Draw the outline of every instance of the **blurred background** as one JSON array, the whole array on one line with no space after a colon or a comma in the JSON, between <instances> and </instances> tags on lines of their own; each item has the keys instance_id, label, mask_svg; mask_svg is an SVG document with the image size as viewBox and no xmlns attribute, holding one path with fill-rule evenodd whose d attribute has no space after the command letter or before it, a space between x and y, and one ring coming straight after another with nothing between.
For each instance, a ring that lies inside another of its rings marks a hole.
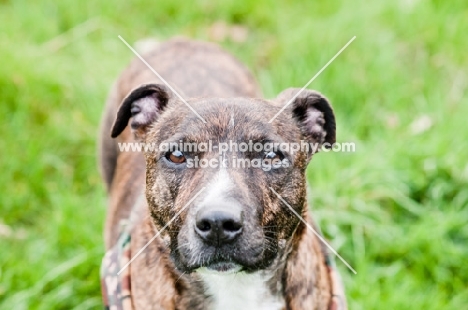
<instances>
[{"instance_id":1,"label":"blurred background","mask_svg":"<svg viewBox=\"0 0 468 310\"><path fill-rule=\"evenodd\" d=\"M213 1L58 1L54 2L1 0L0 5L0 185L0 309L101 309L99 267L103 252L102 230L107 198L96 165L96 139L103 103L113 81L134 55L116 36L121 35L132 44L147 37L162 40L178 35L217 42L247 64L257 77L266 97L272 97L287 87L302 87L353 35L358 37L309 87L325 94L333 104L337 118L338 142L356 142L356 153L320 153L307 168L311 191L310 202L325 234L333 246L358 272L355 276L337 259L337 265L345 281L350 309L466 309L468 302L468 120L468 43L468 4L465 0L327 1L266 1L230 0L217 4Z\"/></svg>"}]
</instances>

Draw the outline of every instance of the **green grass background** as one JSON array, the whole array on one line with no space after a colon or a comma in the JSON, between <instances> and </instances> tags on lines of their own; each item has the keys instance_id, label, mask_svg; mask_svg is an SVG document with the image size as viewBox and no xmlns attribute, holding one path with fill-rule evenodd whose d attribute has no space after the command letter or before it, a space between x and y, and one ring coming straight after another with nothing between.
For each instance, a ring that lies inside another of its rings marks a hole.
<instances>
[{"instance_id":1,"label":"green grass background","mask_svg":"<svg viewBox=\"0 0 468 310\"><path fill-rule=\"evenodd\" d=\"M451 1L398 0L394 1L266 1L230 0L217 4L213 1L60 1L50 2L1 0L0 5L0 271L0 309L99 309L101 305L98 273L103 250L102 230L106 199L96 162L96 137L102 106L112 81L132 58L132 54L116 36L121 35L131 43L143 38L154 37L161 40L177 34L209 40L209 27L217 21L248 27L248 39L241 44L228 39L219 42L247 64L254 72L268 98L288 87L302 87L353 35L358 37L341 56L311 84L310 88L319 90L330 98L336 111L339 141L354 141L358 145L355 153L322 153L315 157L307 171L311 186L311 202L325 233L334 247L359 273L354 276L341 262L337 263L346 284L350 309L468 309L468 106L467 98L468 76L468 4L465 0ZM413 128L423 120L431 126L418 131Z\"/></svg>"}]
</instances>

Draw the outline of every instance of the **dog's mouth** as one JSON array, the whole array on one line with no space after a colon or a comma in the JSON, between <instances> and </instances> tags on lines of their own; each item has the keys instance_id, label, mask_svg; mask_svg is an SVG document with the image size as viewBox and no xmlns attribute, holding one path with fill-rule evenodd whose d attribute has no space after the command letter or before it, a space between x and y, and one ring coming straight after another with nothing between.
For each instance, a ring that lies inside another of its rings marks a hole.
<instances>
[{"instance_id":1,"label":"dog's mouth","mask_svg":"<svg viewBox=\"0 0 468 310\"><path fill-rule=\"evenodd\" d=\"M233 262L221 261L213 263L201 268L199 269L207 268L205 269L212 272L223 273L234 273L242 271L243 267L240 265Z\"/></svg>"},{"instance_id":2,"label":"dog's mouth","mask_svg":"<svg viewBox=\"0 0 468 310\"><path fill-rule=\"evenodd\" d=\"M225 273L234 273L243 271L248 272L253 272L257 270L267 268L273 260L276 255L267 258L263 257L245 257L241 258L228 255L222 255L218 254L202 256L196 261L188 262L177 261L179 269L189 273L197 271L201 269L208 272Z\"/></svg>"}]
</instances>

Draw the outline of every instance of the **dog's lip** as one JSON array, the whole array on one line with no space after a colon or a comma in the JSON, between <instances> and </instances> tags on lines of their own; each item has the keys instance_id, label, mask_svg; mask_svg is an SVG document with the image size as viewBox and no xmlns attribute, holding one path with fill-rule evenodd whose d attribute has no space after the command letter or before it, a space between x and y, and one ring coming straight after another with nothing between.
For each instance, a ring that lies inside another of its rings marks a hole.
<instances>
[{"instance_id":1,"label":"dog's lip","mask_svg":"<svg viewBox=\"0 0 468 310\"><path fill-rule=\"evenodd\" d=\"M212 263L204 267L203 267L199 269L204 269L209 272L213 273L234 273L239 272L242 270L242 266L233 262L221 261L219 262Z\"/></svg>"}]
</instances>

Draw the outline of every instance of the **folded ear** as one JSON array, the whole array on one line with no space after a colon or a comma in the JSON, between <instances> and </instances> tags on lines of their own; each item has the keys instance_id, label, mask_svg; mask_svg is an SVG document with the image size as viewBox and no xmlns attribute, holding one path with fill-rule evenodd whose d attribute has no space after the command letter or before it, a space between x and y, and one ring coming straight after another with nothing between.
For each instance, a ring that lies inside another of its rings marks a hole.
<instances>
[{"instance_id":1,"label":"folded ear","mask_svg":"<svg viewBox=\"0 0 468 310\"><path fill-rule=\"evenodd\" d=\"M149 127L159 116L166 106L171 96L170 92L164 85L158 84L144 84L131 91L123 101L118 111L116 119L113 126L111 134L112 138L116 138L126 127L130 118L132 118L131 125L132 132L134 133L137 138L142 139L145 135Z\"/></svg>"},{"instance_id":2,"label":"folded ear","mask_svg":"<svg viewBox=\"0 0 468 310\"><path fill-rule=\"evenodd\" d=\"M328 100L318 92L310 90L303 90L293 101L290 105L290 109L288 109L297 123L303 135L308 141L310 143L317 143L329 149L336 140L336 125L333 110ZM290 88L280 93L275 101L282 104L287 104L296 94L300 92L300 89L296 88Z\"/></svg>"}]
</instances>

